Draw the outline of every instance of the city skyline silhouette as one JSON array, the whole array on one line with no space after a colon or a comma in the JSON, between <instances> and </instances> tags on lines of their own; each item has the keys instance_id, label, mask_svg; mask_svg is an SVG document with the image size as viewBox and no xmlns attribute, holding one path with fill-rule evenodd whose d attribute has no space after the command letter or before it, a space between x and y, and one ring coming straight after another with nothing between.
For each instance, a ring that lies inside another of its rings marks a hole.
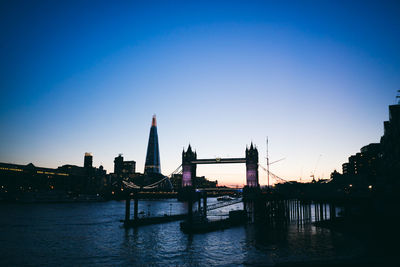
<instances>
[{"instance_id":1,"label":"city skyline silhouette","mask_svg":"<svg viewBox=\"0 0 400 267\"><path fill-rule=\"evenodd\" d=\"M159 143L164 175L170 173L179 165L181 148L190 143L200 151L202 157L242 157L244 145L253 141L260 150L260 164L266 165L265 139L268 135L271 160L286 159L272 166L273 172L290 180L311 181L310 174L324 179L364 145L377 142L383 134L383 121L388 119L387 106L394 103L399 82L400 56L398 50L399 6L394 2L376 3L352 2L343 7L339 2L309 3L240 3L229 4L225 2L179 3L179 8L169 3L117 3L109 10L107 2L57 3L38 2L22 6L12 2L2 2L3 41L1 68L3 75L0 122L4 125L0 135L0 161L21 164L33 163L39 166L56 167L66 163L80 165L83 152L93 152L95 166L103 165L108 172L112 171L114 157L120 153L137 162L137 171L144 172L149 117L156 112L159 120ZM239 166L203 166L198 169L200 174L227 184L242 184L245 169ZM261 184L266 184L265 174L260 177Z\"/></svg>"},{"instance_id":2,"label":"city skyline silhouette","mask_svg":"<svg viewBox=\"0 0 400 267\"><path fill-rule=\"evenodd\" d=\"M266 0L188 0L71 0L0 0L0 256L0 266L272 266L365 267L398 265L400 169L400 0L322 0Z\"/></svg>"}]
</instances>

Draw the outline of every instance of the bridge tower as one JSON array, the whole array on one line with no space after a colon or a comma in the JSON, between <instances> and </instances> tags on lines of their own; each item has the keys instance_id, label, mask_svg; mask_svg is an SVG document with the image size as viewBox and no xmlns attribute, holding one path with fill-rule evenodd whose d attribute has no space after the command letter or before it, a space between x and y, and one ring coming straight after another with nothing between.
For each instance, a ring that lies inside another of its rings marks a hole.
<instances>
[{"instance_id":1,"label":"bridge tower","mask_svg":"<svg viewBox=\"0 0 400 267\"><path fill-rule=\"evenodd\" d=\"M265 203L263 200L259 183L258 166L258 151L256 147L251 142L250 148L246 148L246 185L243 190L243 197L244 207L247 213L249 220L253 223L257 221L263 221L265 216Z\"/></svg>"},{"instance_id":2,"label":"bridge tower","mask_svg":"<svg viewBox=\"0 0 400 267\"><path fill-rule=\"evenodd\" d=\"M186 152L183 149L182 156L182 188L187 187L192 187L193 185L194 178L196 177L196 165L191 162L197 159L197 153L192 151L192 149L190 145L190 143Z\"/></svg>"},{"instance_id":3,"label":"bridge tower","mask_svg":"<svg viewBox=\"0 0 400 267\"><path fill-rule=\"evenodd\" d=\"M259 187L258 165L258 151L256 147L255 147L252 142L250 148L246 148L246 186L252 188Z\"/></svg>"}]
</instances>

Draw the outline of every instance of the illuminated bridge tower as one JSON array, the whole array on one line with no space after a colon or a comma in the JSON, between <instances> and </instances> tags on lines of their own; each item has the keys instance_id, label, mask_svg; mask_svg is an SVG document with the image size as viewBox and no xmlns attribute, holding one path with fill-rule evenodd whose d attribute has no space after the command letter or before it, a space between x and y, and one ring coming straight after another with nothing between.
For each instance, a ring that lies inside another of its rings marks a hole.
<instances>
[{"instance_id":1,"label":"illuminated bridge tower","mask_svg":"<svg viewBox=\"0 0 400 267\"><path fill-rule=\"evenodd\" d=\"M192 151L192 149L190 145L190 143L186 152L183 149L182 156L182 188L187 187L192 187L193 185L194 178L196 177L196 165L191 162L197 159L197 153Z\"/></svg>"},{"instance_id":2,"label":"illuminated bridge tower","mask_svg":"<svg viewBox=\"0 0 400 267\"><path fill-rule=\"evenodd\" d=\"M252 142L250 148L246 148L246 186L252 188L259 187L258 166L258 152L257 148L253 147L253 143Z\"/></svg>"},{"instance_id":3,"label":"illuminated bridge tower","mask_svg":"<svg viewBox=\"0 0 400 267\"><path fill-rule=\"evenodd\" d=\"M246 148L246 185L243 190L243 197L244 207L248 215L249 220L253 223L257 221L263 221L266 213L265 208L265 204L262 199L262 196L259 184L258 167L258 151L256 147L251 143L250 148Z\"/></svg>"},{"instance_id":4,"label":"illuminated bridge tower","mask_svg":"<svg viewBox=\"0 0 400 267\"><path fill-rule=\"evenodd\" d=\"M157 126L156 117L157 116L153 115L151 128L150 131L149 140L147 150L144 173L146 174L150 174L155 173L160 174L161 172L160 164L159 147L158 141Z\"/></svg>"}]
</instances>

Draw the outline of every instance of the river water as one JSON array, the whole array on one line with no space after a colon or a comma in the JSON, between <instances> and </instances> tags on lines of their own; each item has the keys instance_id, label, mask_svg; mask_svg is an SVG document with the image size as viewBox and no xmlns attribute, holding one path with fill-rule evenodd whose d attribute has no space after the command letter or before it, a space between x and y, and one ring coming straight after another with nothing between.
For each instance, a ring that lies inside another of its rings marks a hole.
<instances>
[{"instance_id":1,"label":"river water","mask_svg":"<svg viewBox=\"0 0 400 267\"><path fill-rule=\"evenodd\" d=\"M338 261L356 257L364 252L361 243L347 236L325 229L315 227L309 224L301 225L294 223L278 229L271 229L265 226L259 227L252 225L242 226L203 234L189 235L182 233L178 222L145 226L135 229L124 229L120 220L124 218L125 202L109 201L107 202L43 204L0 204L0 266L55 266L100 266L205 266L260 265L273 266L277 264L292 262ZM139 202L139 210L142 216L185 213L186 209L185 204L171 199L166 200L144 200ZM240 204L212 213L217 217L225 214L228 210L241 208ZM208 202L217 202L214 198Z\"/></svg>"}]
</instances>

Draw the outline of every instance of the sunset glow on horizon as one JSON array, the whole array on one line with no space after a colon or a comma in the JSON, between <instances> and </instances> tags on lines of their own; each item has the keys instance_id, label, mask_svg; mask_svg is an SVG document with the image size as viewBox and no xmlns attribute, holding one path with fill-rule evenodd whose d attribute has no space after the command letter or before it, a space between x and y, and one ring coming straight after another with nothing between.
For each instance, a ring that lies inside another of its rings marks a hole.
<instances>
[{"instance_id":1,"label":"sunset glow on horizon","mask_svg":"<svg viewBox=\"0 0 400 267\"><path fill-rule=\"evenodd\" d=\"M84 152L92 152L94 166L103 165L108 173L113 172L113 160L120 153L128 160L136 160L137 172L144 172L147 142L153 114L157 114L157 124L162 175L169 175L181 164L182 148L191 144L200 158L244 157L246 147L252 142L258 147L260 165L266 167L266 139L268 135L270 161L283 160L271 165L271 172L287 180L310 181L312 173L317 178L328 178L333 169L341 172L341 165L364 145L379 141L383 133L383 122L388 119L388 105L393 104L400 84L400 18L400 7L396 1L383 3L360 1L343 2L317 1L306 2L232 1L117 2L111 6L108 1L33 1L22 4L18 1L4 1L0 6L2 48L0 57L1 79L0 118L0 161L56 168L64 164L83 165ZM197 174L227 186L243 185L246 180L245 164L198 165ZM266 172L259 168L259 179L262 186L267 183Z\"/></svg>"}]
</instances>

